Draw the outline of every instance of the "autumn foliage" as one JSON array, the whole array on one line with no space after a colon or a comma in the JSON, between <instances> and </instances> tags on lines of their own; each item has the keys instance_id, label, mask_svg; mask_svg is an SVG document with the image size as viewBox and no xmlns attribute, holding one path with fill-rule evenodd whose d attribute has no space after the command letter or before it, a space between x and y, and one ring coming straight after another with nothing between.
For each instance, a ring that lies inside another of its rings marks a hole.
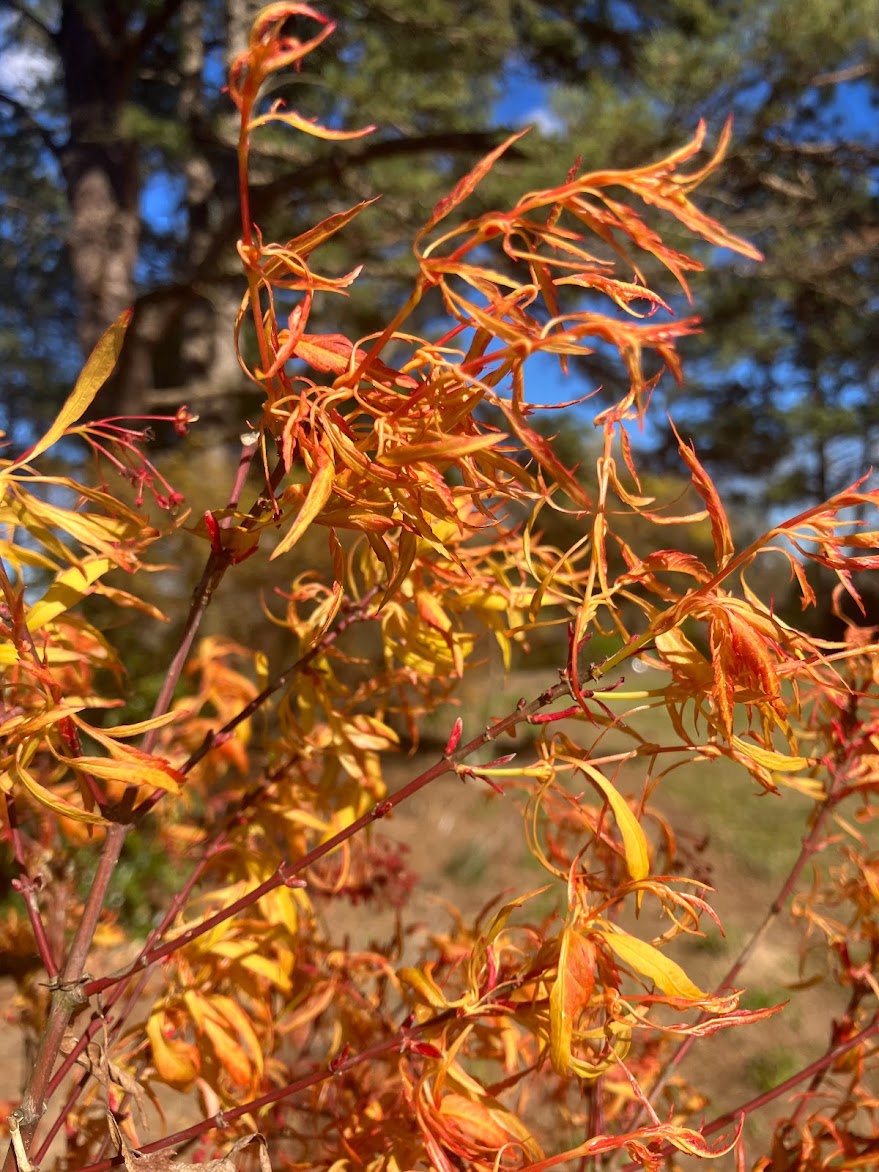
<instances>
[{"instance_id":1,"label":"autumn foliage","mask_svg":"<svg viewBox=\"0 0 879 1172\"><path fill-rule=\"evenodd\" d=\"M875 632L855 625L835 644L790 626L748 583L762 558L787 567L808 608L814 601L807 563L828 567L855 604L854 572L877 568L876 494L859 484L737 548L720 493L684 438L679 458L703 507L676 516L644 492L631 445L659 378L682 378L675 345L698 321L675 318L644 276L662 269L684 290L699 261L664 242L656 225L753 258L757 254L694 204L693 191L721 162L728 128L709 162L697 162L706 131L666 158L633 171L571 172L555 188L527 193L509 208L467 218L467 199L515 139L502 143L438 204L413 244L418 269L408 298L381 332L361 339L309 329L316 304L324 321L360 272L325 273L320 248L369 205L334 214L286 243L267 243L248 211L250 143L268 125L329 139L369 133L320 127L263 98L267 83L331 35L333 25L306 5L277 3L263 11L230 75L229 94L240 115L241 258L246 283L235 340L254 404L234 486L199 520L148 459L138 421L80 422L114 368L128 320L117 320L97 347L52 429L22 457L2 462L2 829L18 875L0 929L8 954L39 957L40 975L24 964L10 1021L29 1040L27 1088L9 1123L20 1172L63 1151L67 1169L182 1164L167 1153L195 1140L201 1163L260 1131L275 1168L488 1170L645 1166L735 1151L740 1167L813 1169L873 1166L875 1126L879 877L874 834L878 744ZM803 848L781 889L768 895L765 933L795 900L809 942L849 999L843 1018L827 1024L827 1053L769 1095L782 1117L771 1152L746 1154L740 1125L763 1101L710 1107L676 1072L684 1052L712 1033L750 1028L784 1008L742 1008L737 978L753 939L718 988L701 990L675 958L675 938L703 934L717 923L709 885L686 874L673 828L651 805L670 772L695 759L707 773L722 758L740 767L744 817L761 817L757 794L803 793L815 804ZM407 897L416 877L382 826L422 788L465 784L521 806L524 841L545 875L512 894L485 889L485 912L473 922L452 912L449 928L407 926ZM205 546L205 567L150 718L118 723L140 686L90 616L94 602L158 620L139 583L163 564L163 540L180 529ZM401 787L388 788L384 768L495 646L506 665L526 652L530 632L558 625L559 665L540 692L478 727L450 721L445 749ZM599 455L592 471L565 467L527 397L530 357L584 358L617 352L629 390L595 418ZM198 632L219 583L248 558L282 559L290 586L268 606L293 650L286 665L269 664L264 651ZM106 902L126 836L149 825L181 877L149 936L110 972L104 959L122 929ZM360 947L334 930L335 907L395 907L399 929L383 949ZM91 458L66 474L44 471L45 452L65 436L85 441ZM165 1087L190 1096L192 1126L158 1140ZM298 557L301 541L319 528L333 572L321 577ZM647 707L667 711L667 741L645 742L631 717ZM543 536L554 511L575 519L582 536L567 550ZM687 529L710 532L710 557L673 547ZM363 626L379 634L379 659L360 656L351 637ZM437 326L423 338L409 324L423 302ZM617 649L595 663L588 640L598 632ZM505 734L526 731L515 755L491 748ZM632 660L653 668L652 687L638 690ZM313 29L311 40L284 35L291 16ZM630 739L623 753L604 747L609 729ZM197 421L182 407L173 423L184 434Z\"/></svg>"}]
</instances>

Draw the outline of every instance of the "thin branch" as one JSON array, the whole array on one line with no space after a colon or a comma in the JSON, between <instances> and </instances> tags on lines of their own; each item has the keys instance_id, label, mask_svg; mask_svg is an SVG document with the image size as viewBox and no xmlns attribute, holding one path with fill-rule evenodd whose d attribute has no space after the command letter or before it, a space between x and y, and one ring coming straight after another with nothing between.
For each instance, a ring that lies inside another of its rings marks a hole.
<instances>
[{"instance_id":1,"label":"thin branch","mask_svg":"<svg viewBox=\"0 0 879 1172\"><path fill-rule=\"evenodd\" d=\"M872 1020L857 1034L851 1038L828 1050L824 1055L790 1077L786 1081L726 1113L701 1128L701 1134L706 1137L717 1133L730 1125L741 1115L747 1116L771 1102L785 1095L806 1079L825 1071L846 1054L866 1044L879 1035L879 1015L874 1014Z\"/></svg>"},{"instance_id":2,"label":"thin branch","mask_svg":"<svg viewBox=\"0 0 879 1172\"><path fill-rule=\"evenodd\" d=\"M7 2L16 15L29 24L41 34L48 42L54 46L57 40L57 32L53 30L36 16L32 11L27 8L17 0L7 0Z\"/></svg>"},{"instance_id":3,"label":"thin branch","mask_svg":"<svg viewBox=\"0 0 879 1172\"><path fill-rule=\"evenodd\" d=\"M371 141L345 149L338 148L293 171L262 185L251 187L251 211L255 218L265 218L281 200L301 202L305 194L319 183L330 180L340 184L347 170L363 167L382 160L443 153L480 155L495 147L505 134L503 130L423 134L406 138ZM164 287L143 295L136 303L136 310L169 302L185 302L194 295L199 285L216 279L219 261L239 237L241 228L238 205L216 228L201 260L185 282ZM525 155L513 146L504 158L521 160Z\"/></svg>"},{"instance_id":4,"label":"thin branch","mask_svg":"<svg viewBox=\"0 0 879 1172\"><path fill-rule=\"evenodd\" d=\"M114 1017L110 1018L110 1012L126 991L126 985L121 983L111 991L105 1001L100 1015L95 1015L74 1046L61 1063L46 1088L47 1099L53 1095L94 1037L102 1028L107 1029L110 1043L115 1041L133 1008L137 1005L151 975L148 966L140 965L142 970L139 978L129 992L126 1002ZM161 922L149 935L135 963L137 968L142 955L158 941L183 908L201 874L217 852L216 848L211 852L206 852L185 883L172 899ZM62 1127L89 1081L91 1074L87 1070L73 1087L35 1154L34 1161L38 1166L44 1160L55 1137Z\"/></svg>"},{"instance_id":5,"label":"thin branch","mask_svg":"<svg viewBox=\"0 0 879 1172\"><path fill-rule=\"evenodd\" d=\"M570 683L565 679L527 704L517 708L505 718L491 724L480 734L454 752L443 756L433 765L415 777L389 797L379 802L369 811L292 863L282 863L270 878L231 904L162 945L143 954L140 960L121 973L87 982L82 989L86 996L97 994L130 977L141 964L152 964L168 956L255 904L266 895L282 886L301 887L307 885L301 877L313 864L334 851L432 782L447 773L454 773L459 763L506 732L510 732L562 696L570 695Z\"/></svg>"},{"instance_id":6,"label":"thin branch","mask_svg":"<svg viewBox=\"0 0 879 1172\"><path fill-rule=\"evenodd\" d=\"M832 774L829 792L821 804L810 830L803 840L798 856L769 906L762 922L743 947L716 989L718 994L733 988L735 982L786 906L807 864L821 848L819 844L825 827L845 788L846 779L853 760L862 750L862 745L853 737L857 715L857 695L852 695L844 713L839 735L840 743L844 750ZM697 1034L689 1034L668 1059L658 1080L651 1090L649 1100L655 1103L676 1067L680 1065L694 1044ZM647 1114L644 1107L635 1117L633 1127L639 1127ZM696 1025L707 1019L707 1013L698 1017Z\"/></svg>"},{"instance_id":7,"label":"thin branch","mask_svg":"<svg viewBox=\"0 0 879 1172\"><path fill-rule=\"evenodd\" d=\"M396 1033L366 1049L344 1059L319 1068L295 1081L227 1111L221 1111L173 1134L147 1144L138 1150L143 1155L182 1145L212 1129L225 1127L243 1116L284 1100L300 1092L335 1077L339 1077L360 1064L372 1062L385 1054L398 1053L411 1040L415 1040L426 1032L457 1018L458 1009L450 1008L423 1022L400 1026ZM103 1172L119 1163L119 1159L107 1159L87 1166L80 1172Z\"/></svg>"},{"instance_id":8,"label":"thin branch","mask_svg":"<svg viewBox=\"0 0 879 1172\"><path fill-rule=\"evenodd\" d=\"M870 75L876 72L876 64L871 61L866 61L834 71L813 75L809 84L813 86L820 87L839 84Z\"/></svg>"},{"instance_id":9,"label":"thin branch","mask_svg":"<svg viewBox=\"0 0 879 1172\"><path fill-rule=\"evenodd\" d=\"M56 143L50 131L37 120L27 105L5 92L0 92L0 102L6 105L16 113L24 122L40 139L56 160L60 161L62 153L62 147Z\"/></svg>"},{"instance_id":10,"label":"thin branch","mask_svg":"<svg viewBox=\"0 0 879 1172\"><path fill-rule=\"evenodd\" d=\"M109 827L88 896L62 971L53 991L50 1009L16 1118L26 1151L30 1146L38 1123L46 1109L46 1090L51 1079L63 1037L73 1013L88 999L83 984L83 975L98 923L126 836L132 825L129 819L137 790L131 786L116 807L117 821ZM212 551L195 594L180 642L155 705L153 715L160 715L168 710L177 681L205 610L231 561L231 557L221 550ZM244 525L255 525L267 507L261 495L256 500ZM279 460L270 478L274 489L284 476L283 464ZM5 1172L13 1172L16 1154L9 1148L3 1168ZM154 730L143 739L144 751L149 752L157 735ZM240 470L231 495L240 491Z\"/></svg>"},{"instance_id":11,"label":"thin branch","mask_svg":"<svg viewBox=\"0 0 879 1172\"><path fill-rule=\"evenodd\" d=\"M211 551L201 578L193 593L193 599L180 642L154 706L153 717L162 715L169 710L173 695L192 646L203 616L226 571L232 563L231 555L224 550ZM243 452L236 471L236 480L230 495L230 508L235 506L253 454L249 444L242 443ZM252 529L269 507L261 494L252 507L247 518L241 524L242 529ZM270 477L270 487L273 492L280 483L285 473L282 462L278 461ZM145 752L151 752L158 735L158 730L152 730L144 739L142 747ZM133 795L136 791L127 796L129 803L133 809Z\"/></svg>"},{"instance_id":12,"label":"thin branch","mask_svg":"<svg viewBox=\"0 0 879 1172\"><path fill-rule=\"evenodd\" d=\"M126 48L127 53L132 59L139 60L144 54L154 40L161 34L183 5L184 0L165 0L160 6L148 16L140 30L128 41Z\"/></svg>"},{"instance_id":13,"label":"thin branch","mask_svg":"<svg viewBox=\"0 0 879 1172\"><path fill-rule=\"evenodd\" d=\"M35 879L29 874L22 836L18 821L17 808L14 793L4 794L13 853L19 873L12 885L21 895L25 905L39 956L50 982L56 980L58 975L58 968L52 953L43 922L36 893L40 888L39 876Z\"/></svg>"}]
</instances>

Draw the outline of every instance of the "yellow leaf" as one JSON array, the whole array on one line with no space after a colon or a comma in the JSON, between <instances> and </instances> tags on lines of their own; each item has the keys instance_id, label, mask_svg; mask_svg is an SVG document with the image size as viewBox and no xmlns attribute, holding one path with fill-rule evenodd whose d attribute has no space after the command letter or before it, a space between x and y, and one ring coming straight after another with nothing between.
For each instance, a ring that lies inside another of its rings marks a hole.
<instances>
[{"instance_id":1,"label":"yellow leaf","mask_svg":"<svg viewBox=\"0 0 879 1172\"><path fill-rule=\"evenodd\" d=\"M49 665L55 665L66 663L81 662L84 657L81 651L51 645L40 648L40 657ZM0 666L8 666L19 662L20 658L17 647L10 641L0 645Z\"/></svg>"},{"instance_id":2,"label":"yellow leaf","mask_svg":"<svg viewBox=\"0 0 879 1172\"><path fill-rule=\"evenodd\" d=\"M84 756L64 759L72 768L90 773L94 777L127 785L143 786L160 789L172 793L178 793L180 784L184 781L184 777L167 762L158 758L146 759L118 754L115 760L102 757Z\"/></svg>"},{"instance_id":3,"label":"yellow leaf","mask_svg":"<svg viewBox=\"0 0 879 1172\"><path fill-rule=\"evenodd\" d=\"M278 988L281 992L289 994L292 990L292 984L288 975L277 962L265 956L256 953L248 956L241 961L242 966L255 975L263 978Z\"/></svg>"},{"instance_id":4,"label":"yellow leaf","mask_svg":"<svg viewBox=\"0 0 879 1172\"><path fill-rule=\"evenodd\" d=\"M620 830L628 871L633 880L645 879L649 872L649 855L646 837L638 821L626 801L600 771L587 762L573 758L566 758L586 774L600 790L610 805Z\"/></svg>"},{"instance_id":5,"label":"yellow leaf","mask_svg":"<svg viewBox=\"0 0 879 1172\"><path fill-rule=\"evenodd\" d=\"M327 503L332 492L335 476L335 467L331 455L321 447L316 454L317 467L307 493L296 518L271 555L270 560L274 560L292 548L312 523Z\"/></svg>"},{"instance_id":6,"label":"yellow leaf","mask_svg":"<svg viewBox=\"0 0 879 1172\"><path fill-rule=\"evenodd\" d=\"M419 615L423 622L441 632L451 631L452 625L451 621L436 598L429 591L421 590L416 593L416 604Z\"/></svg>"},{"instance_id":7,"label":"yellow leaf","mask_svg":"<svg viewBox=\"0 0 879 1172\"><path fill-rule=\"evenodd\" d=\"M694 1001L703 999L706 995L691 981L682 968L653 946L626 933L607 930L600 932L609 947L623 962L649 979L667 995Z\"/></svg>"},{"instance_id":8,"label":"yellow leaf","mask_svg":"<svg viewBox=\"0 0 879 1172\"><path fill-rule=\"evenodd\" d=\"M358 138L372 133L375 127L371 125L357 130L347 131L333 129L322 125L313 120L305 118L293 111L286 111L280 114L274 111L251 120L248 124L248 130L252 131L270 123L283 123L299 131L317 138L335 141L345 141Z\"/></svg>"},{"instance_id":9,"label":"yellow leaf","mask_svg":"<svg viewBox=\"0 0 879 1172\"><path fill-rule=\"evenodd\" d=\"M132 309L127 309L120 315L99 340L84 366L70 395L62 407L51 427L31 449L12 464L12 469L30 461L57 442L67 429L79 420L91 403L114 369L122 348L125 333L131 319Z\"/></svg>"},{"instance_id":10,"label":"yellow leaf","mask_svg":"<svg viewBox=\"0 0 879 1172\"><path fill-rule=\"evenodd\" d=\"M87 593L90 587L107 572L116 566L111 559L99 556L85 560L60 573L41 599L29 611L27 617L27 625L30 631L34 633L66 611L76 605Z\"/></svg>"},{"instance_id":11,"label":"yellow leaf","mask_svg":"<svg viewBox=\"0 0 879 1172\"><path fill-rule=\"evenodd\" d=\"M126 738L134 736L139 736L151 730L163 727L183 717L185 713L178 710L133 723L118 725L104 731L108 740L115 738ZM94 734L94 728L83 721L79 726L90 735ZM106 740L97 737L106 744Z\"/></svg>"},{"instance_id":12,"label":"yellow leaf","mask_svg":"<svg viewBox=\"0 0 879 1172\"><path fill-rule=\"evenodd\" d=\"M426 965L424 972L413 967L404 967L398 971L398 979L413 991L419 999L425 1002L435 1010L444 1010L449 1008L449 1002L429 972L430 965Z\"/></svg>"},{"instance_id":13,"label":"yellow leaf","mask_svg":"<svg viewBox=\"0 0 879 1172\"><path fill-rule=\"evenodd\" d=\"M563 930L558 967L558 974L550 995L550 1051L552 1066L556 1073L562 1075L567 1073L570 1063L574 1025L579 1015L588 1005L593 992L595 980L595 950L593 945L569 926Z\"/></svg>"},{"instance_id":14,"label":"yellow leaf","mask_svg":"<svg viewBox=\"0 0 879 1172\"><path fill-rule=\"evenodd\" d=\"M211 998L212 1006L225 1019L250 1054L253 1066L258 1074L262 1074L264 1062L261 1044L249 1017L233 999L227 996L216 994Z\"/></svg>"},{"instance_id":15,"label":"yellow leaf","mask_svg":"<svg viewBox=\"0 0 879 1172\"><path fill-rule=\"evenodd\" d=\"M242 1046L211 1016L204 1016L201 1029L209 1041L219 1062L230 1079L239 1086L247 1086L251 1081L253 1074L253 1068Z\"/></svg>"},{"instance_id":16,"label":"yellow leaf","mask_svg":"<svg viewBox=\"0 0 879 1172\"><path fill-rule=\"evenodd\" d=\"M399 465L406 465L419 461L452 460L494 446L508 437L503 433L495 433L487 435L459 436L450 436L440 440L406 445L382 452L381 459L382 464Z\"/></svg>"},{"instance_id":17,"label":"yellow leaf","mask_svg":"<svg viewBox=\"0 0 879 1172\"><path fill-rule=\"evenodd\" d=\"M655 644L664 661L681 674L689 677L693 682L707 687L712 683L713 674L710 662L678 628L659 633L655 638Z\"/></svg>"},{"instance_id":18,"label":"yellow leaf","mask_svg":"<svg viewBox=\"0 0 879 1172\"><path fill-rule=\"evenodd\" d=\"M746 741L734 734L731 738L731 743L739 752L753 760L765 768L777 772L795 772L808 768L812 762L807 758L796 756L790 756L763 748L751 742Z\"/></svg>"},{"instance_id":19,"label":"yellow leaf","mask_svg":"<svg viewBox=\"0 0 879 1172\"><path fill-rule=\"evenodd\" d=\"M32 795L37 801L59 815L70 819L75 822L93 825L107 825L106 820L99 815L74 806L63 800L56 797L35 779L23 765L20 751L10 773L15 781L19 781Z\"/></svg>"}]
</instances>

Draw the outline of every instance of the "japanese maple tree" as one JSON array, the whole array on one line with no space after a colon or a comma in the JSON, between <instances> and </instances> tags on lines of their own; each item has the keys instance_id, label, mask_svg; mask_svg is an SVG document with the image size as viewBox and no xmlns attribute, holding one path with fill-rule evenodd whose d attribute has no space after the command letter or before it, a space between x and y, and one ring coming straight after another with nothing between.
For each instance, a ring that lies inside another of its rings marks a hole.
<instances>
[{"instance_id":1,"label":"japanese maple tree","mask_svg":"<svg viewBox=\"0 0 879 1172\"><path fill-rule=\"evenodd\" d=\"M519 135L498 147L440 202L413 243L418 269L409 297L380 333L362 339L308 330L314 302L344 296L360 272L323 272L320 247L369 209L367 200L280 244L264 240L248 203L251 142L269 126L330 139L367 134L310 123L265 92L334 31L331 20L303 4L275 3L263 11L230 74L229 95L240 116L241 261L246 283L234 342L254 401L233 486L197 521L145 453L145 420L80 421L112 372L128 320L123 315L99 343L54 425L25 455L2 463L2 743L4 833L19 876L0 930L7 951L40 956L41 979L25 971L11 1018L33 1042L23 1100L9 1115L10 1163L24 1172L60 1151L67 1168L174 1166L167 1149L193 1141L223 1169L256 1132L276 1167L472 1170L665 1165L682 1153L707 1158L732 1151L745 1167L741 1120L772 1099L790 1103L771 1150L752 1167L867 1168L877 1151L869 1071L876 1068L879 873L871 830L877 781L876 632L850 624L838 644L817 639L781 620L748 582L762 558L784 563L810 606L809 561L830 569L857 604L852 573L877 567L876 494L860 483L737 548L720 494L690 444L679 440L680 460L703 507L677 516L644 492L630 444L660 377L682 378L676 341L697 329L697 318L676 319L641 271L658 263L683 290L701 262L663 241L658 225L755 259L758 254L698 208L691 194L721 162L730 129L701 164L705 127L674 154L636 170L568 175L502 209L467 219L466 200ZM699 937L718 922L708 883L685 873L674 829L653 805L667 775L689 761L711 766L732 761L754 791L805 794L814 805L803 847L758 930L717 988L702 990L670 954L676 937ZM849 995L844 1017L828 1025L826 1053L779 1087L704 1121L704 1101L679 1078L680 1059L700 1038L766 1021L783 1007L742 1008L736 976L793 897L812 940L825 940L830 973ZM524 840L545 877L442 932L406 932L407 894L417 878L381 825L422 789L456 778L521 806ZM89 619L89 599L156 618L137 583L162 566L162 539L182 529L205 544L205 567L150 718L113 723L138 688L109 637ZM540 691L478 727L450 720L445 750L398 788L388 787L384 765L405 731L413 741L495 643L508 667L535 629L555 623L565 652ZM587 356L615 351L628 374L629 393L594 419L599 453L593 473L567 468L535 421L526 378L533 355ZM273 616L295 650L279 669L257 648L198 632L220 582L247 558L283 559L291 582ZM182 876L149 936L108 973L104 942L121 928L106 902L127 836L150 825ZM382 951L333 935L333 909L345 902L396 908L400 928ZM191 1096L192 1125L145 1144L161 1113L163 1086ZM79 437L94 458L67 475L43 470L43 454L63 437ZM582 535L569 550L553 547L542 527L553 509L574 517ZM332 572L323 577L298 557L303 536L324 533ZM633 714L652 707L668 713L666 740L646 741ZM710 532L710 558L673 548L682 526ZM634 660L662 673L649 689L613 682ZM358 629L379 632L379 661L357 653ZM505 733L533 732L515 755L491 749ZM420 337L408 323L423 302L436 328ZM598 631L616 650L594 662L588 640ZM172 420L181 435L198 422L184 406ZM609 730L629 739L623 752L605 745Z\"/></svg>"}]
</instances>

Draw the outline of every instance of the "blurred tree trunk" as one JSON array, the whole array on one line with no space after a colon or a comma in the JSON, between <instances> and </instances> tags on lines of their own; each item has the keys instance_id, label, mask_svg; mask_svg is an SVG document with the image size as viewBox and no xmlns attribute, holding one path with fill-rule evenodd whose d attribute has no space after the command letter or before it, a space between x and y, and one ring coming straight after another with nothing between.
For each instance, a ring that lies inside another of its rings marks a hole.
<instances>
[{"instance_id":1,"label":"blurred tree trunk","mask_svg":"<svg viewBox=\"0 0 879 1172\"><path fill-rule=\"evenodd\" d=\"M61 158L71 213L69 244L80 307L78 330L83 350L87 354L110 323L135 300L134 278L140 235L138 144L125 132L125 107L132 76L125 60L124 18L115 4L93 5L63 2L57 42L69 119L69 137Z\"/></svg>"}]
</instances>

